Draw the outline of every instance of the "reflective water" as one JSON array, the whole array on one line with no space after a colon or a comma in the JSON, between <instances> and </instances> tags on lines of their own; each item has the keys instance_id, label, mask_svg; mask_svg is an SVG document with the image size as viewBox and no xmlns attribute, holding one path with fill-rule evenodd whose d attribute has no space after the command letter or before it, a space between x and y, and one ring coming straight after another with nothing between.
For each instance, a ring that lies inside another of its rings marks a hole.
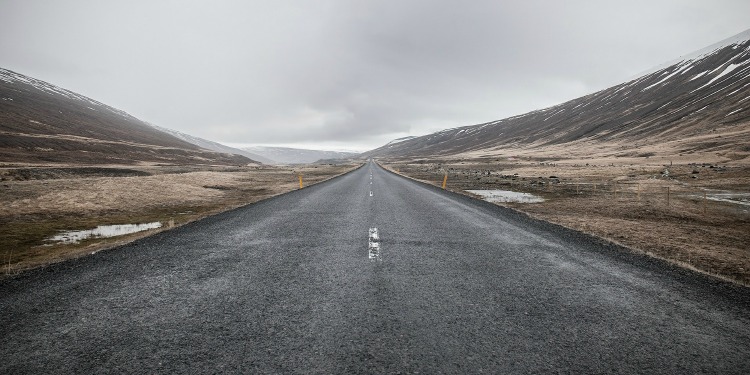
<instances>
[{"instance_id":1,"label":"reflective water","mask_svg":"<svg viewBox=\"0 0 750 375\"><path fill-rule=\"evenodd\" d=\"M710 200L718 201L736 204L747 206L750 206L750 193L723 192L717 193L707 193L707 199Z\"/></svg>"},{"instance_id":2,"label":"reflective water","mask_svg":"<svg viewBox=\"0 0 750 375\"><path fill-rule=\"evenodd\" d=\"M71 231L64 232L49 238L46 240L50 241L66 243L76 243L89 238L103 238L119 236L152 229L160 228L163 224L160 222L151 222L153 223L137 224L107 225L97 227L89 230Z\"/></svg>"},{"instance_id":3,"label":"reflective water","mask_svg":"<svg viewBox=\"0 0 750 375\"><path fill-rule=\"evenodd\" d=\"M501 202L504 203L535 203L544 202L543 198L529 193L525 193L502 190L465 190L468 192L481 196L484 200L495 203Z\"/></svg>"}]
</instances>

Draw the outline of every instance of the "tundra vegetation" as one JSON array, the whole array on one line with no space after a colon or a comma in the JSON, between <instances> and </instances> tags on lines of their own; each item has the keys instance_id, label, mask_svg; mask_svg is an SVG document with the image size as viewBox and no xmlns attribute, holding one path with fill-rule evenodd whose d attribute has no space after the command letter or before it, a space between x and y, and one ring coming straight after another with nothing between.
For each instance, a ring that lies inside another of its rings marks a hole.
<instances>
[{"instance_id":1,"label":"tundra vegetation","mask_svg":"<svg viewBox=\"0 0 750 375\"><path fill-rule=\"evenodd\" d=\"M539 160L532 157L496 157L471 159L391 159L381 162L390 169L440 187L447 173L447 189L466 194L466 190L498 189L532 193L546 199L539 203L498 203L534 217L600 237L653 256L746 285L750 285L750 167L744 160L721 163L686 162L678 164L649 158L572 160L552 159Z\"/></svg>"},{"instance_id":2,"label":"tundra vegetation","mask_svg":"<svg viewBox=\"0 0 750 375\"><path fill-rule=\"evenodd\" d=\"M32 268L109 248L217 213L245 205L299 188L299 175L303 176L305 187L354 169L356 164L318 164L299 166L170 166L160 165L98 166L83 167L79 165L30 166L7 165L0 167L0 228L0 252L3 274L10 275ZM91 238L75 243L56 243L47 239L63 231L92 229L100 225L133 224L159 222L164 225L158 229L110 238Z\"/></svg>"}]
</instances>

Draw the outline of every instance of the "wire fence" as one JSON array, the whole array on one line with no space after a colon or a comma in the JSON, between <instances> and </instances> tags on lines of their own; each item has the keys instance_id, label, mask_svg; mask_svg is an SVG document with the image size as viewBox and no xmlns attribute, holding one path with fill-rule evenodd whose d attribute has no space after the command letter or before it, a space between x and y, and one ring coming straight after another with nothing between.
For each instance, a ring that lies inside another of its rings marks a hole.
<instances>
[{"instance_id":1,"label":"wire fence","mask_svg":"<svg viewBox=\"0 0 750 375\"><path fill-rule=\"evenodd\" d=\"M708 187L693 186L668 179L653 179L636 182L617 179L563 178L551 176L547 178L497 174L489 171L472 171L465 173L435 169L425 169L419 170L407 169L406 174L419 179L430 181L436 185L455 190L486 189L504 189L527 192L538 192L542 195L556 195L588 197L611 200L615 203L631 202L637 204L671 208L706 214L713 208L740 213L742 215L750 215L750 189L739 191L712 189ZM395 167L394 171L401 173L404 167Z\"/></svg>"},{"instance_id":2,"label":"wire fence","mask_svg":"<svg viewBox=\"0 0 750 375\"><path fill-rule=\"evenodd\" d=\"M673 185L667 182L657 181L653 183L640 183L616 181L597 182L583 181L564 181L566 182L528 184L523 186L533 190L551 192L562 192L573 195L601 197L611 199L615 202L630 202L671 207L689 208L704 214L713 206L730 207L738 208L747 212L750 211L750 192L743 192L720 190L715 190L699 187Z\"/></svg>"}]
</instances>

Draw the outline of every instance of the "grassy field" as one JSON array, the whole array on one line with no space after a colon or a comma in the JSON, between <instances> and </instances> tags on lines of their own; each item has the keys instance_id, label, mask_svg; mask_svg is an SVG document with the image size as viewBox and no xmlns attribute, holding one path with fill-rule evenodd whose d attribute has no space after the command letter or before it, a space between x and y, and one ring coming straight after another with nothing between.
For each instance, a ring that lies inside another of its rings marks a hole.
<instances>
[{"instance_id":1,"label":"grassy field","mask_svg":"<svg viewBox=\"0 0 750 375\"><path fill-rule=\"evenodd\" d=\"M251 203L299 188L298 176L302 174L305 187L357 168L354 164L344 165L311 165L295 167L244 167L114 166L78 167L72 166L0 168L0 229L0 255L2 274L10 275L32 268L112 247L223 211ZM162 228L111 238L93 238L70 244L54 243L47 239L63 231L92 229L100 225L149 223L162 222Z\"/></svg>"},{"instance_id":2,"label":"grassy field","mask_svg":"<svg viewBox=\"0 0 750 375\"><path fill-rule=\"evenodd\" d=\"M496 189L530 193L543 197L546 201L539 203L498 203L524 212L534 217L598 236L650 255L746 285L750 285L750 166L742 164L660 164L643 160L600 160L595 163L534 161L529 159L497 159L449 160L392 160L383 164L394 171L439 186L447 173L447 189L467 194L465 190L481 190Z\"/></svg>"}]
</instances>

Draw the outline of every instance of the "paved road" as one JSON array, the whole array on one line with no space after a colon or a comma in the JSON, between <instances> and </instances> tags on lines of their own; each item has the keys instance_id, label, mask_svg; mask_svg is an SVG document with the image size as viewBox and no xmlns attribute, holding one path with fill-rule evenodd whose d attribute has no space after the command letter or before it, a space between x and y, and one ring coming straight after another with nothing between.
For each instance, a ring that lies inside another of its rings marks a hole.
<instances>
[{"instance_id":1,"label":"paved road","mask_svg":"<svg viewBox=\"0 0 750 375\"><path fill-rule=\"evenodd\" d=\"M750 373L750 291L620 251L580 234L531 220L501 208L407 180L369 163L355 172L327 182L165 232L116 249L28 273L0 283L0 373L250 373L658 373ZM377 228L379 252L370 259L370 228Z\"/></svg>"}]
</instances>

